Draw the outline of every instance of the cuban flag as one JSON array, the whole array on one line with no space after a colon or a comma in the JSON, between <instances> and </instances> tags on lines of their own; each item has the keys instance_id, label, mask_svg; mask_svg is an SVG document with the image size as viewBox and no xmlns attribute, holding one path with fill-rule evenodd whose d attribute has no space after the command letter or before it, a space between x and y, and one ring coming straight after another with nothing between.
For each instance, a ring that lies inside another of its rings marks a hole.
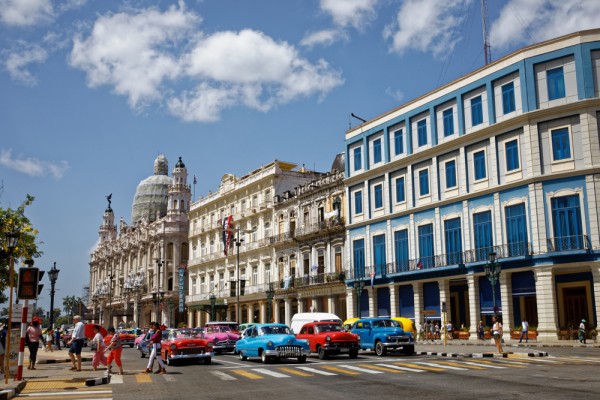
<instances>
[{"instance_id":1,"label":"cuban flag","mask_svg":"<svg viewBox=\"0 0 600 400\"><path fill-rule=\"evenodd\" d=\"M224 246L224 255L227 256L228 254L228 250L232 243L231 240L232 236L232 232L231 230L233 226L233 218L230 214L222 220L222 239Z\"/></svg>"}]
</instances>

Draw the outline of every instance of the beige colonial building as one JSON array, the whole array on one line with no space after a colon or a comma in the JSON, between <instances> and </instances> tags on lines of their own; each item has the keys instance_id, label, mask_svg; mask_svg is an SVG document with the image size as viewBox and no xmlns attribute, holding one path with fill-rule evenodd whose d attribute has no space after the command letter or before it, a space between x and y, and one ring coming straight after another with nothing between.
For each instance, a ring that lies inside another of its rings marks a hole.
<instances>
[{"instance_id":1,"label":"beige colonial building","mask_svg":"<svg viewBox=\"0 0 600 400\"><path fill-rule=\"evenodd\" d=\"M193 203L190 210L190 238L191 250L188 268L188 289L186 298L188 326L201 326L210 319L228 320L242 323L259 321L264 322L272 318L267 295L283 277L275 267L273 245L274 239L274 200L283 198L297 187L324 175L302 168L297 170L297 165L276 160L241 177L225 174L217 191ZM230 245L226 253L223 238L223 220L231 216L233 229L229 241Z\"/></svg>"},{"instance_id":2,"label":"beige colonial building","mask_svg":"<svg viewBox=\"0 0 600 400\"><path fill-rule=\"evenodd\" d=\"M88 307L93 312L85 318L103 325L126 326L147 326L152 319L167 326L175 326L184 319L185 314L180 282L186 282L180 273L185 273L188 256L188 215L191 196L190 186L187 182L187 170L180 157L173 170L172 177L168 176L168 162L164 155L159 155L154 163L154 174L140 182L137 188L132 208L132 220L130 226L121 217L118 231L114 219L114 213L111 207L111 195L107 196L108 202L99 231L99 243L91 254L90 269L90 285Z\"/></svg>"}]
</instances>

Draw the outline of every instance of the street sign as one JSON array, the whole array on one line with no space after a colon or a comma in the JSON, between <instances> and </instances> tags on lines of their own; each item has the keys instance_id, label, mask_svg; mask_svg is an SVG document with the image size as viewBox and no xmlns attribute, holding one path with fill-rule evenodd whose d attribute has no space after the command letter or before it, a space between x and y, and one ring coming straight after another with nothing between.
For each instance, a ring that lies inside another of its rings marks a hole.
<instances>
[{"instance_id":1,"label":"street sign","mask_svg":"<svg viewBox=\"0 0 600 400\"><path fill-rule=\"evenodd\" d=\"M420 312L422 313L420 314L427 315L435 315L438 313L434 310L424 310Z\"/></svg>"}]
</instances>

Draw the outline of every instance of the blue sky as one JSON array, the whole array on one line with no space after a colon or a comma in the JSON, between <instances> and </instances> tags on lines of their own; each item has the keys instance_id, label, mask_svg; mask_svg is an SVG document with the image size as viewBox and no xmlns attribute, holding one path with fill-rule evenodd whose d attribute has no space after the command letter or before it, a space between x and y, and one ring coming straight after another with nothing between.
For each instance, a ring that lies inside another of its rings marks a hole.
<instances>
[{"instance_id":1,"label":"blue sky","mask_svg":"<svg viewBox=\"0 0 600 400\"><path fill-rule=\"evenodd\" d=\"M0 208L17 208L28 192L37 199L26 213L39 230L43 257L35 265L47 270L55 261L60 271L55 302L60 306L64 295L82 296L82 288L89 283L89 254L95 245L108 193L112 193L114 216L130 221L133 196L139 181L152 174L153 162L159 152L167 155L170 170L181 155L192 177L197 175L196 198L216 189L224 173L244 174L277 158L322 171L329 170L335 155L343 150L344 132L359 121L350 118L350 112L368 120L484 65L480 0L190 0L184 1L0 0L0 182ZM596 28L600 7L598 0L492 0L488 2L492 59L497 59L521 47L578 30ZM39 304L49 310L48 281Z\"/></svg>"}]
</instances>

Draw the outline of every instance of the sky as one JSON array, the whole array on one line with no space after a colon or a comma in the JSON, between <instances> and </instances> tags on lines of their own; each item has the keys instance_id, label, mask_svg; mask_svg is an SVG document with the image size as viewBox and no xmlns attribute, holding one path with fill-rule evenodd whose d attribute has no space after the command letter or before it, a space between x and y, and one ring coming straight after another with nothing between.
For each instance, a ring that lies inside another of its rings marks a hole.
<instances>
[{"instance_id":1,"label":"sky","mask_svg":"<svg viewBox=\"0 0 600 400\"><path fill-rule=\"evenodd\" d=\"M171 172L179 156L186 164L196 198L216 190L224 173L241 176L276 159L327 172L337 154L344 150L344 133L361 122L349 114L368 120L484 66L481 0L101 0L0 0L0 208L17 208L29 193L36 201L25 212L39 232L39 246L44 254L35 265L47 271L55 261L60 271L54 304L61 308L63 296L83 296L83 287L89 285L89 255L96 245L107 197L111 192L116 224L122 216L129 223L136 184L153 173L153 163L158 153L166 154ZM599 27L600 0L488 0L488 24L492 61L525 46L580 30ZM49 283L47 279L38 305L49 310Z\"/></svg>"}]
</instances>

